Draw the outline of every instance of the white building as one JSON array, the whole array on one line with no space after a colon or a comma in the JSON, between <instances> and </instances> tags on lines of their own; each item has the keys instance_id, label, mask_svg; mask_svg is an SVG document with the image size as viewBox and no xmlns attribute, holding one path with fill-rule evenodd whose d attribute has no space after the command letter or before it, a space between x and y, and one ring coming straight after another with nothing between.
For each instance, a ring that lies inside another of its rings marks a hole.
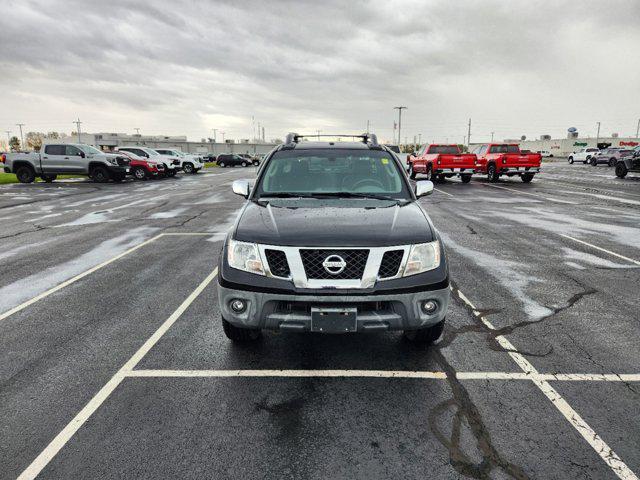
<instances>
[{"instance_id":1,"label":"white building","mask_svg":"<svg viewBox=\"0 0 640 480\"><path fill-rule=\"evenodd\" d=\"M622 147L633 148L640 145L640 138L632 137L612 137L580 137L559 139L515 140L505 140L505 143L517 143L522 150L529 150L535 152L543 150L550 151L554 156L565 157L581 148L590 147L606 148L607 147ZM471 144L470 150L473 146L479 144Z\"/></svg>"}]
</instances>

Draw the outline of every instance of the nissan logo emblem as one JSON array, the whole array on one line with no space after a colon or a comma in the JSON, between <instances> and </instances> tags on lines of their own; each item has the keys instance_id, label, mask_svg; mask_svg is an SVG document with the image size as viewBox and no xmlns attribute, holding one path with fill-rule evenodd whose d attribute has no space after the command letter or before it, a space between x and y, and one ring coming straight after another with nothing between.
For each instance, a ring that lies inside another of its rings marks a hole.
<instances>
[{"instance_id":1,"label":"nissan logo emblem","mask_svg":"<svg viewBox=\"0 0 640 480\"><path fill-rule=\"evenodd\" d=\"M330 255L323 261L322 265L326 272L332 275L337 275L343 272L347 265L345 260L341 256L337 255Z\"/></svg>"}]
</instances>

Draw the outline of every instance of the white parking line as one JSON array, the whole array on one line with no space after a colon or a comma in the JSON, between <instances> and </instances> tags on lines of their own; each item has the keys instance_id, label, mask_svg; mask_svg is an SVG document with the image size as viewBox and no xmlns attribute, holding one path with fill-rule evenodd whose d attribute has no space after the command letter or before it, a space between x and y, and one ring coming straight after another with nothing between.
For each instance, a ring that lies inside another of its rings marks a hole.
<instances>
[{"instance_id":1,"label":"white parking line","mask_svg":"<svg viewBox=\"0 0 640 480\"><path fill-rule=\"evenodd\" d=\"M435 188L433 189L441 193L442 193L451 197L453 197L455 196L449 193L444 191L437 188Z\"/></svg>"},{"instance_id":2,"label":"white parking line","mask_svg":"<svg viewBox=\"0 0 640 480\"><path fill-rule=\"evenodd\" d=\"M49 444L18 477L19 480L34 479L46 466L82 426L112 393L127 375L180 317L217 275L218 269L217 266L198 286L154 333L114 375Z\"/></svg>"},{"instance_id":3,"label":"white parking line","mask_svg":"<svg viewBox=\"0 0 640 480\"><path fill-rule=\"evenodd\" d=\"M517 193L522 195L526 195L538 197L545 199L549 201L558 203L574 205L580 205L580 203L569 201L552 198L547 196L535 193L521 191L506 187L485 183L481 184L489 187L501 189Z\"/></svg>"},{"instance_id":4,"label":"white parking line","mask_svg":"<svg viewBox=\"0 0 640 480\"><path fill-rule=\"evenodd\" d=\"M532 378L534 383L566 419L582 436L619 478L626 480L639 480L636 475L608 445L546 380L538 378ZM522 355L518 353L516 347L507 339L501 335L494 338L508 353L511 357L526 374L533 375L540 375L533 365ZM458 297L471 308L476 316L491 330L496 329L487 318L482 315L463 293L458 290Z\"/></svg>"},{"instance_id":5,"label":"white parking line","mask_svg":"<svg viewBox=\"0 0 640 480\"><path fill-rule=\"evenodd\" d=\"M443 380L447 378L446 372L436 371L397 371L375 370L270 370L266 369L250 370L180 370L142 369L125 372L125 377L150 378L224 378L247 377L290 378L397 378L436 379ZM523 380L527 381L538 380L552 381L617 382L640 382L640 374L591 374L581 373L559 374L533 374L521 372L456 372L456 378L460 380Z\"/></svg>"},{"instance_id":6,"label":"white parking line","mask_svg":"<svg viewBox=\"0 0 640 480\"><path fill-rule=\"evenodd\" d=\"M578 239L565 234L558 234L563 237L582 244L594 249L604 252L608 254L632 263L636 265L640 265L640 261L635 260L603 248Z\"/></svg>"}]
</instances>

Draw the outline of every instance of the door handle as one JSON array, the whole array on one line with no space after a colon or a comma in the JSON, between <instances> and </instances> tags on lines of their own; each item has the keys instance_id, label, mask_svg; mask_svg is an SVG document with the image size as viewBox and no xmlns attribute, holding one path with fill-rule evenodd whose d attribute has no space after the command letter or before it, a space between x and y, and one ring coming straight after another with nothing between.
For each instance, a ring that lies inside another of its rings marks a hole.
<instances>
[{"instance_id":1,"label":"door handle","mask_svg":"<svg viewBox=\"0 0 640 480\"><path fill-rule=\"evenodd\" d=\"M64 159L69 159L69 157L64 157Z\"/></svg>"}]
</instances>

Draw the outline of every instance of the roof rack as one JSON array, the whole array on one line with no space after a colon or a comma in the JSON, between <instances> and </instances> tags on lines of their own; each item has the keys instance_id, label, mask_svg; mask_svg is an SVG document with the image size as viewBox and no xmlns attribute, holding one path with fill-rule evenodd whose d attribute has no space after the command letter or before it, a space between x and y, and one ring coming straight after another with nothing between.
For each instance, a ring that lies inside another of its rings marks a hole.
<instances>
[{"instance_id":1,"label":"roof rack","mask_svg":"<svg viewBox=\"0 0 640 480\"><path fill-rule=\"evenodd\" d=\"M371 145L373 147L379 147L379 146L376 134L371 133L355 134L326 134L320 135L316 134L308 135L302 135L295 133L291 132L286 135L285 141L285 145L293 146L294 144L298 143L299 139L306 138L335 137L341 137L358 138L362 139L363 143Z\"/></svg>"}]
</instances>

